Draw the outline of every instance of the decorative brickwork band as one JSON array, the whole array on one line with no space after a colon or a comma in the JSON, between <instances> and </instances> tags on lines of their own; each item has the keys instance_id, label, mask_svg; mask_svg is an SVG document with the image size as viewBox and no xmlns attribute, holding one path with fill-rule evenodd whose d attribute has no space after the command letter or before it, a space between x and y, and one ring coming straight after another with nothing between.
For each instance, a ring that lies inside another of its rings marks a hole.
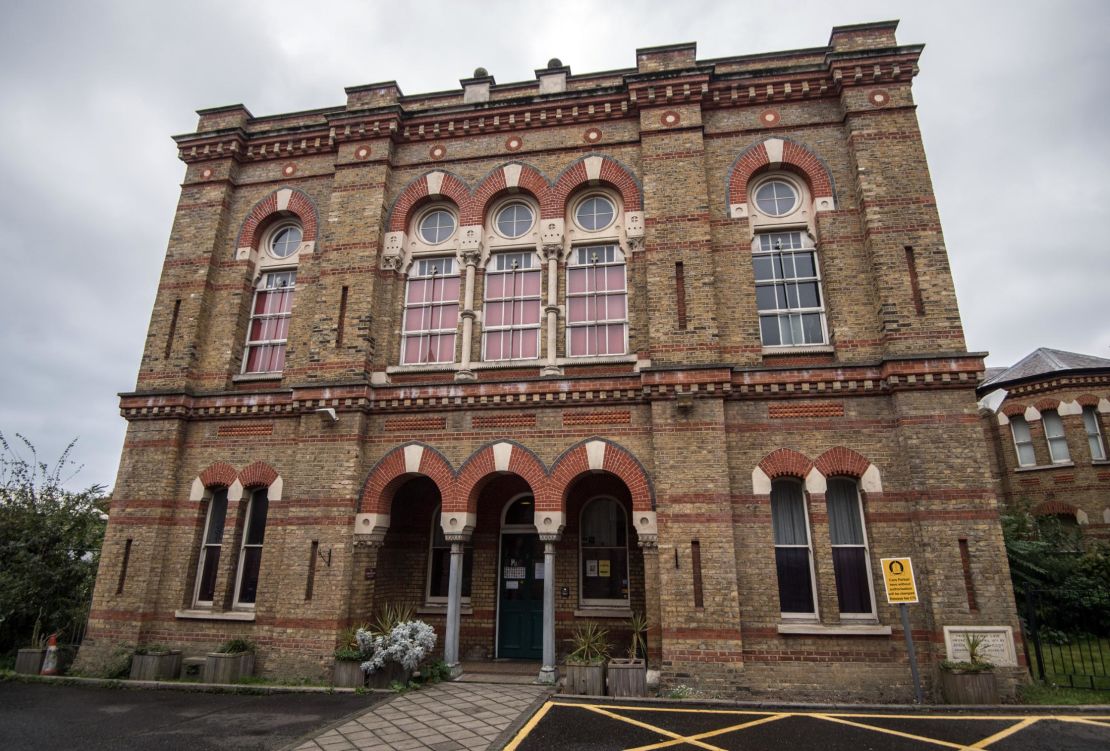
<instances>
[{"instance_id":1,"label":"decorative brickwork band","mask_svg":"<svg viewBox=\"0 0 1110 751\"><path fill-rule=\"evenodd\" d=\"M272 218L285 212L296 215L300 222L302 233L302 242L315 242L318 228L318 213L312 200L301 190L285 188L275 191L254 205L242 226L236 244L236 248L248 247L256 250L263 231Z\"/></svg>"},{"instance_id":2,"label":"decorative brickwork band","mask_svg":"<svg viewBox=\"0 0 1110 751\"><path fill-rule=\"evenodd\" d=\"M773 479L784 476L793 477L804 480L815 464L804 455L791 449L780 448L767 455L758 465L768 478Z\"/></svg>"},{"instance_id":3,"label":"decorative brickwork band","mask_svg":"<svg viewBox=\"0 0 1110 751\"><path fill-rule=\"evenodd\" d=\"M237 479L238 475L234 467L229 464L221 462L218 462L211 465L200 473L199 478L204 487L209 488L218 486L229 487Z\"/></svg>"},{"instance_id":4,"label":"decorative brickwork band","mask_svg":"<svg viewBox=\"0 0 1110 751\"><path fill-rule=\"evenodd\" d=\"M239 472L238 477L241 483L244 488L259 487L267 487L273 484L278 478L278 473L269 465L263 462L255 462Z\"/></svg>"},{"instance_id":5,"label":"decorative brickwork band","mask_svg":"<svg viewBox=\"0 0 1110 751\"><path fill-rule=\"evenodd\" d=\"M828 450L822 454L814 461L814 465L824 476L829 477L837 475L859 478L863 477L871 463L863 456L847 448L838 446Z\"/></svg>"},{"instance_id":6,"label":"decorative brickwork band","mask_svg":"<svg viewBox=\"0 0 1110 751\"><path fill-rule=\"evenodd\" d=\"M389 452L376 463L368 475L360 495L357 511L363 513L389 514L393 493L403 482L404 476L418 474L426 476L435 483L440 493L444 509L448 511L455 484L455 473L449 462L439 451L421 442L410 442L396 448Z\"/></svg>"},{"instance_id":7,"label":"decorative brickwork band","mask_svg":"<svg viewBox=\"0 0 1110 751\"><path fill-rule=\"evenodd\" d=\"M773 165L788 169L802 176L809 184L815 202L820 203L820 199L833 199L834 187L830 172L824 163L806 147L789 139L770 138L749 147L736 158L728 173L727 192L729 205L748 203L747 187L753 175L765 168ZM774 149L769 150L768 142L775 143ZM775 152L775 160L771 155L771 150Z\"/></svg>"}]
</instances>

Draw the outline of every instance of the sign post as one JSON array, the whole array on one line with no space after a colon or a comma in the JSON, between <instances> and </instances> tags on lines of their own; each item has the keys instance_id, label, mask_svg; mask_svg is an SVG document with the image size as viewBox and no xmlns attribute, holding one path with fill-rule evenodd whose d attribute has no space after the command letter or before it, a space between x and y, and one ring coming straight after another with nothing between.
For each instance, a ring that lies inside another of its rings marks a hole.
<instances>
[{"instance_id":1,"label":"sign post","mask_svg":"<svg viewBox=\"0 0 1110 751\"><path fill-rule=\"evenodd\" d=\"M881 563L888 604L899 604L901 621L907 648L916 703L923 704L923 694L908 613L907 604L919 602L911 561L909 557L901 558L882 558Z\"/></svg>"}]
</instances>

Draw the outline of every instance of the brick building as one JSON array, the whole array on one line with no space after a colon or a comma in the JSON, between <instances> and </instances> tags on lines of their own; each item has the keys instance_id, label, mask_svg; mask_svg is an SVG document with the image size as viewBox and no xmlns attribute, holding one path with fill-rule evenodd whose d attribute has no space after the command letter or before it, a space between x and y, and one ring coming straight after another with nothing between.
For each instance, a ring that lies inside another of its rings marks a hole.
<instances>
[{"instance_id":1,"label":"brick building","mask_svg":"<svg viewBox=\"0 0 1110 751\"><path fill-rule=\"evenodd\" d=\"M827 47L699 61L692 43L641 50L632 69L578 75L555 59L531 81L499 85L480 68L459 90L409 96L391 82L348 88L344 107L255 118L241 105L201 111L197 132L175 138L187 169L136 387L120 401L128 429L82 662L93 667L120 644L159 642L200 654L233 635L255 640L262 674L325 676L339 629L366 619L381 603L410 601L438 631L448 660L533 659L541 679L552 680L574 624L598 620L618 638L633 610L650 618L649 655L664 680L729 693L907 699L910 681L898 611L885 603L879 558L912 556L922 598L909 612L927 682L952 627L997 626L1011 655L1016 620L974 389L984 370L981 354L967 352L911 93L922 46L898 46L893 22L835 28ZM1021 671L1003 670L1009 689Z\"/></svg>"},{"instance_id":2,"label":"brick building","mask_svg":"<svg viewBox=\"0 0 1110 751\"><path fill-rule=\"evenodd\" d=\"M1076 526L1087 536L1110 539L1110 467L1106 440L1110 399L1110 359L1040 347L1009 368L991 368L978 389L988 443L992 449L992 468L1000 501L1010 508L1058 518L1063 524Z\"/></svg>"}]
</instances>

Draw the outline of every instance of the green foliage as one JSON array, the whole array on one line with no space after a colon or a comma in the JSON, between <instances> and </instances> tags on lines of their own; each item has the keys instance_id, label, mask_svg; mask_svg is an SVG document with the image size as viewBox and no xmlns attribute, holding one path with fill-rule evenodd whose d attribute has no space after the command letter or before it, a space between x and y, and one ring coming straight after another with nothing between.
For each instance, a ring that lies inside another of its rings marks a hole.
<instances>
[{"instance_id":1,"label":"green foliage","mask_svg":"<svg viewBox=\"0 0 1110 751\"><path fill-rule=\"evenodd\" d=\"M412 603L401 602L399 603L387 603L380 608L375 615L372 625L366 630L377 636L384 636L390 634L395 627L402 623L414 620L416 613L416 607Z\"/></svg>"},{"instance_id":2,"label":"green foliage","mask_svg":"<svg viewBox=\"0 0 1110 751\"><path fill-rule=\"evenodd\" d=\"M74 442L70 443L53 467L39 460L31 442L18 434L19 445L13 447L0 432L0 612L0 653L7 653L57 632L60 643L77 643L81 640L90 605L106 522L107 499L102 486L94 485L79 492L63 487L79 470L70 457Z\"/></svg>"},{"instance_id":3,"label":"green foliage","mask_svg":"<svg viewBox=\"0 0 1110 751\"><path fill-rule=\"evenodd\" d=\"M1029 705L1101 705L1106 703L1106 691L1100 691L1062 687L1052 684L1046 684L1034 682L1021 687L1020 692L1021 703Z\"/></svg>"},{"instance_id":4,"label":"green foliage","mask_svg":"<svg viewBox=\"0 0 1110 751\"><path fill-rule=\"evenodd\" d=\"M684 684L680 684L675 686L674 686L667 692L666 697L673 699L683 699L690 698L696 695L697 693L695 689Z\"/></svg>"},{"instance_id":5,"label":"green foliage","mask_svg":"<svg viewBox=\"0 0 1110 751\"><path fill-rule=\"evenodd\" d=\"M442 660L437 659L422 667L420 671L420 675L423 683L428 684L432 684L447 680L450 676L450 667Z\"/></svg>"},{"instance_id":6,"label":"green foliage","mask_svg":"<svg viewBox=\"0 0 1110 751\"><path fill-rule=\"evenodd\" d=\"M229 654L256 653L256 645L252 642L246 639L236 638L228 641L221 645L216 651L219 653Z\"/></svg>"},{"instance_id":7,"label":"green foliage","mask_svg":"<svg viewBox=\"0 0 1110 751\"><path fill-rule=\"evenodd\" d=\"M610 645L607 639L608 631L592 621L577 624L570 639L571 649L567 662L580 665L595 665L605 662L609 656Z\"/></svg>"},{"instance_id":8,"label":"green foliage","mask_svg":"<svg viewBox=\"0 0 1110 751\"><path fill-rule=\"evenodd\" d=\"M338 644L333 654L334 658L338 661L355 662L361 662L369 659L369 655L361 649L356 635L359 630L370 630L370 625L363 623L356 625L350 626L341 631L338 638Z\"/></svg>"},{"instance_id":9,"label":"green foliage","mask_svg":"<svg viewBox=\"0 0 1110 751\"><path fill-rule=\"evenodd\" d=\"M635 611L630 620L631 637L630 638L630 645L628 653L628 659L633 660L642 657L646 658L647 652L646 635L649 628L645 613L639 611Z\"/></svg>"}]
</instances>

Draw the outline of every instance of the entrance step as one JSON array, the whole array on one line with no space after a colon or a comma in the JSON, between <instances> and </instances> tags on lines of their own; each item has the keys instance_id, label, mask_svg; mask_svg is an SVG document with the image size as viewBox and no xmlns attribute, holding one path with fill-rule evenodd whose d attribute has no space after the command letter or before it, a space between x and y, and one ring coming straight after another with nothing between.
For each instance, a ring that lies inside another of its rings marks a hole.
<instances>
[{"instance_id":1,"label":"entrance step","mask_svg":"<svg viewBox=\"0 0 1110 751\"><path fill-rule=\"evenodd\" d=\"M462 661L462 673L455 682L471 683L506 684L528 685L536 683L541 666L540 662L525 660L494 660L490 661Z\"/></svg>"}]
</instances>

